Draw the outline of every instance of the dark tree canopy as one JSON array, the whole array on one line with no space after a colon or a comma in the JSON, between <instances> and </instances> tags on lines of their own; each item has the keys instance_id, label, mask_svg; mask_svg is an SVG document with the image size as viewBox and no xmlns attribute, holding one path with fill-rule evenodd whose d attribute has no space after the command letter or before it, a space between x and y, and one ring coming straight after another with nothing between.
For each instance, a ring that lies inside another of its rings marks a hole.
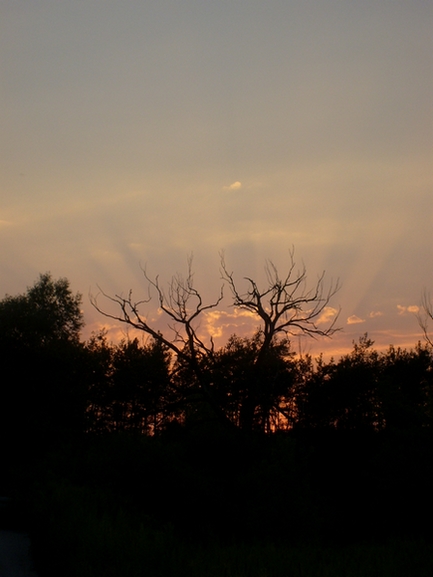
<instances>
[{"instance_id":1,"label":"dark tree canopy","mask_svg":"<svg viewBox=\"0 0 433 577\"><path fill-rule=\"evenodd\" d=\"M0 301L1 338L17 343L32 345L46 345L53 342L78 342L80 331L84 323L80 307L82 296L78 293L74 295L71 291L68 280L64 278L54 280L49 272L40 275L39 280L22 295L14 296L6 295L4 299Z\"/></svg>"},{"instance_id":2,"label":"dark tree canopy","mask_svg":"<svg viewBox=\"0 0 433 577\"><path fill-rule=\"evenodd\" d=\"M6 296L0 302L0 359L3 371L2 384L0 388L0 430L3 442L9 447L13 438L16 445L22 446L48 439L54 440L71 431L83 430L85 404L84 381L80 372L82 365L82 347L79 338L83 320L80 307L81 295L72 293L67 278L54 279L48 272L40 275L38 281L23 294L16 296Z\"/></svg>"},{"instance_id":3,"label":"dark tree canopy","mask_svg":"<svg viewBox=\"0 0 433 577\"><path fill-rule=\"evenodd\" d=\"M86 346L89 369L88 374L88 402L87 413L90 421L88 430L97 432L132 431L148 434L155 434L166 426L165 418L170 418L175 409L172 402L176 400L170 378L170 355L166 347L159 342L152 340L142 345L137 338L123 341L116 345L108 342L104 332L92 336Z\"/></svg>"}]
</instances>

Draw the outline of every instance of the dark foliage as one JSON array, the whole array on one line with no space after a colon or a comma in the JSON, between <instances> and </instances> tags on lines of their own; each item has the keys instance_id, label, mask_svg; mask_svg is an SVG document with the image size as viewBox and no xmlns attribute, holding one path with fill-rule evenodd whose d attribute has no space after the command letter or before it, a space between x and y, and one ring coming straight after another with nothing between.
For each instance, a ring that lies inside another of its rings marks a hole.
<instances>
[{"instance_id":1,"label":"dark foliage","mask_svg":"<svg viewBox=\"0 0 433 577\"><path fill-rule=\"evenodd\" d=\"M53 280L49 273L40 276L39 280L23 294L15 297L7 296L0 302L0 360L3 374L0 392L0 439L3 456L26 452L31 453L38 452L44 446L84 431L86 392L81 379L83 346L78 339L83 322L80 306L82 296L72 294L67 279Z\"/></svg>"},{"instance_id":2,"label":"dark foliage","mask_svg":"<svg viewBox=\"0 0 433 577\"><path fill-rule=\"evenodd\" d=\"M4 372L0 392L1 446L7 469L5 488L28 501L36 548L43 559L48 541L58 544L58 558L53 560L52 574L58 573L66 558L72 564L86 547L80 532L83 522L89 539L97 540L100 534L117 536L124 550L139 550L144 539L149 557L153 546L162 550L179 542L207 547L218 542L222 547L319 543L334 547L368 541L433 539L428 520L433 513L433 429L432 425L433 351L428 342L407 350L392 347L380 354L367 334L360 338L350 353L331 361L295 356L288 339L275 336L263 347L266 335L260 330L250 338L231 337L224 348L196 356L193 367L188 349L178 356L164 340L154 338L142 343L136 339L112 344L103 332L82 343L78 335L82 324L79 295L73 295L65 278L57 281L44 274L25 294L0 300L0 354ZM158 560L152 574L158 574Z\"/></svg>"},{"instance_id":3,"label":"dark foliage","mask_svg":"<svg viewBox=\"0 0 433 577\"><path fill-rule=\"evenodd\" d=\"M175 418L177 410L178 396L172 382L170 372L170 354L166 346L154 339L142 346L137 339L122 342L117 345L108 344L105 333L92 336L86 346L88 389L88 405L87 409L88 425L88 432L132 431L147 434L156 434Z\"/></svg>"}]
</instances>

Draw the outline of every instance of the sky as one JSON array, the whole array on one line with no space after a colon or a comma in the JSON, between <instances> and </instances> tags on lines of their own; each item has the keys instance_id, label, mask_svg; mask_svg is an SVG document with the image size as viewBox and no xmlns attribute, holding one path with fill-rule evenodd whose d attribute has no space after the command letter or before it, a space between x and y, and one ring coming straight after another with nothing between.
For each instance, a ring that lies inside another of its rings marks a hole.
<instances>
[{"instance_id":1,"label":"sky","mask_svg":"<svg viewBox=\"0 0 433 577\"><path fill-rule=\"evenodd\" d=\"M344 352L366 331L378 347L415 345L422 336L416 317L424 290L433 292L433 6L430 0L153 0L0 0L0 147L0 297L22 293L45 271L70 280L72 290L82 292L86 335L107 325L113 335L124 334L124 327L101 316L90 304L89 293L126 294L132 289L138 300L147 294L142 268L165 285L176 272L186 273L188 256L192 254L196 285L206 303L217 299L221 283L219 254L221 250L241 289L246 275L266 288L265 262L271 260L283 276L288 271L292 246L298 268L306 267L310 288L324 270L326 286L338 279L342 287L326 309L328 320L340 310L337 325L342 328L332 339L298 343L304 352ZM258 323L230 307L230 293L226 290L222 310L202 318L202 330L216 336L222 345L231 333L249 335ZM143 312L162 330L165 322L154 299Z\"/></svg>"}]
</instances>

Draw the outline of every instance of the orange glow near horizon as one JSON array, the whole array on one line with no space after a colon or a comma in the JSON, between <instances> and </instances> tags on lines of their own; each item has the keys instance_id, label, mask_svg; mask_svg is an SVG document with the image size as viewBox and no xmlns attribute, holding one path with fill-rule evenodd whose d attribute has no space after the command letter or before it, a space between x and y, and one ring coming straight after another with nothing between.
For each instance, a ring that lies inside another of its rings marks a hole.
<instances>
[{"instance_id":1,"label":"orange glow near horizon","mask_svg":"<svg viewBox=\"0 0 433 577\"><path fill-rule=\"evenodd\" d=\"M231 336L235 335L242 338L250 338L260 327L259 319L247 311L239 311L231 313L223 310L214 310L204 314L202 320L198 322L200 338L204 339L205 344L210 345L211 336L217 350L224 347ZM291 335L292 349L298 354L304 355L308 354L315 358L322 355L325 360L337 359L353 351L353 343L357 343L364 334L363 325L354 325L360 330L355 330L350 323L344 327L343 322L336 325L342 328L329 338L323 337L313 338L303 335ZM415 347L419 342L424 343L424 335L419 327L417 331L416 318L413 318L413 330L400 332L388 329L372 331L367 334L374 342L373 348L379 352L385 352L391 345L409 350ZM103 330L107 332L107 337L110 342L116 344L123 340L138 338L139 342L146 343L150 337L142 331L133 328L122 322L117 322L101 317L99 321L85 327L83 331L83 339L87 340L93 333L97 333ZM169 341L174 334L167 325L167 318L155 317L155 322L152 327L161 331Z\"/></svg>"},{"instance_id":2,"label":"orange glow near horizon","mask_svg":"<svg viewBox=\"0 0 433 577\"><path fill-rule=\"evenodd\" d=\"M240 283L247 275L266 287L265 262L269 258L284 276L293 246L300 269L305 262L310 287L325 269L327 280L340 278L342 287L329 306L341 310L339 325L344 329L329 340L301 340L301 350L315 354L345 351L366 331L381 349L391 344L413 347L421 336L415 314L424 291L433 290L433 253L430 240L433 228L432 115L431 55L433 51L431 4L422 0L395 3L331 2L269 2L264 13L250 0L219 2L168 1L157 3L123 1L121 11L116 2L67 2L9 2L1 21L2 127L0 235L0 297L23 293L42 272L70 279L72 288L84 294L85 336L107 324L92 308L86 295L101 288L108 294L147 295L140 264L147 266L151 278L169 279L184 267L187 256L194 253L197 287L206 302L212 302L220 289L219 256L221 249ZM220 311L203 317L201 330L222 345L232 333L250 336L259 324L230 309L228 294ZM115 341L127 334L126 326L111 324L109 330ZM167 330L151 305L147 309L157 327Z\"/></svg>"}]
</instances>

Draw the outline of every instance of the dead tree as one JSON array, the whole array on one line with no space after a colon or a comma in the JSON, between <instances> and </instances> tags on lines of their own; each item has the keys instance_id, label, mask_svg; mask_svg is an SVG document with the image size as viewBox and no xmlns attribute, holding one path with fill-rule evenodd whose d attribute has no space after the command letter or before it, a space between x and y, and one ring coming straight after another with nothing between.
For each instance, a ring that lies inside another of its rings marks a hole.
<instances>
[{"instance_id":1,"label":"dead tree","mask_svg":"<svg viewBox=\"0 0 433 577\"><path fill-rule=\"evenodd\" d=\"M234 278L234 273L228 271L223 254L221 254L221 270L223 280L229 285L233 298L233 306L252 312L260 319L263 324L262 330L264 337L262 349L266 349L274 338L281 333L289 337L301 334L313 337L321 336L330 337L338 330L336 326L338 313L324 329L319 326L320 319L332 298L340 288L339 282L331 283L327 290L324 282L325 272L320 275L313 288L307 289L307 275L305 266L300 270L295 271L294 251L291 249L289 270L285 276L281 277L275 265L270 261L266 262L265 270L267 279L267 286L261 290L253 279L246 277L247 285L246 291L240 292Z\"/></svg>"},{"instance_id":2,"label":"dead tree","mask_svg":"<svg viewBox=\"0 0 433 577\"><path fill-rule=\"evenodd\" d=\"M332 298L340 288L338 281L325 288L325 272L321 274L312 288L307 288L307 275L305 265L297 271L293 248L290 252L290 261L288 272L281 277L276 266L270 261L265 262L266 288L260 289L256 281L248 277L243 278L247 285L243 293L239 288L233 274L227 267L223 254L221 254L221 271L223 280L229 285L233 299L233 306L246 310L257 316L261 323L260 329L262 340L255 361L257 380L259 380L271 349L280 335L289 339L294 336L304 335L315 338L319 336L331 337L338 329L336 326L339 310L325 327L321 327L321 317L326 311ZM242 428L252 428L256 412L262 413L262 418L269 422L269 411L274 409L287 418L284 407L275 399L267 398L266 383L256 382L251 384L250 393L241 410ZM260 405L264 403L258 399L265 399L266 408ZM262 422L260 426L266 429L266 423Z\"/></svg>"},{"instance_id":3,"label":"dead tree","mask_svg":"<svg viewBox=\"0 0 433 577\"><path fill-rule=\"evenodd\" d=\"M205 312L218 306L223 297L223 287L221 286L219 294L215 301L210 304L204 304L201 295L194 286L194 275L192 269L192 257L189 257L186 278L179 273L174 275L168 285L167 291L162 287L158 276L152 279L144 268L143 274L148 286L148 295L146 299L139 301L133 300L132 290L126 298L121 295L109 296L100 289L100 293L107 299L117 305L118 314L112 314L101 308L98 302L98 296L89 298L95 309L106 317L122 322L149 335L156 341L165 345L175 356L177 367L186 368L198 386L207 401L219 417L226 420L218 404L214 399L207 377L203 370L203 359L211 359L214 354L214 344L212 336L208 345L199 335L197 320ZM168 326L171 332L171 337L165 335L150 325L148 319L142 313L140 309L152 300L151 292L152 288L156 293L159 307L167 316L169 320Z\"/></svg>"},{"instance_id":4,"label":"dead tree","mask_svg":"<svg viewBox=\"0 0 433 577\"><path fill-rule=\"evenodd\" d=\"M232 272L227 268L223 254L221 254L221 272L223 284L216 300L209 304L204 304L201 295L194 286L194 275L192 269L192 256L188 260L188 270L185 278L178 273L171 279L165 292L157 276L153 280L143 268L148 290L148 298L134 302L131 290L126 298L121 295L110 296L101 291L104 297L117 306L117 314L110 313L99 306L97 297L91 297L92 305L104 316L120 321L149 335L172 351L179 366L191 374L202 395L221 419L228 420L213 390L211 369L215 353L212 336L207 344L199 334L198 318L204 313L217 307L222 302L224 283L228 284L232 294L233 306L245 309L257 315L262 325L259 329L261 344L255 359L256 375L264 375L266 370L262 371L272 348L280 335L286 338L299 334L313 336L331 336L337 329L335 325L338 314L324 329L320 324L320 317L339 288L338 282L325 290L323 272L312 289L306 289L306 268L296 271L293 249L290 253L290 263L288 273L281 278L273 262L268 261L266 265L267 285L262 291L253 279L247 277L247 290L242 293L238 288ZM242 428L252 429L255 411L263 412L263 406L271 407L270 401L263 392L267 383L253 382L243 408ZM151 301L152 291L156 294L160 310L168 317L171 334L166 336L151 325L140 309Z\"/></svg>"}]
</instances>

